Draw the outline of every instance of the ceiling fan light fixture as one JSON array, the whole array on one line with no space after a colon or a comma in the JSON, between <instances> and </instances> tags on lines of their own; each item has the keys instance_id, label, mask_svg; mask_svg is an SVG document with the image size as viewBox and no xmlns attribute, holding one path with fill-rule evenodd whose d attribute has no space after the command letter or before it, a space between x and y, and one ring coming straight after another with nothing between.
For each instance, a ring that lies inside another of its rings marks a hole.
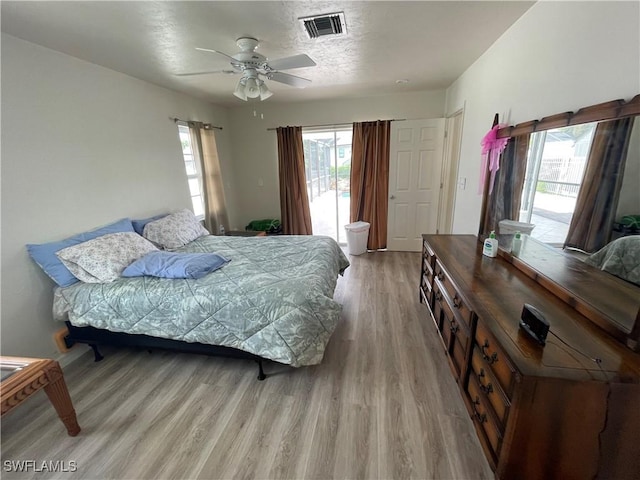
<instances>
[{"instance_id":1,"label":"ceiling fan light fixture","mask_svg":"<svg viewBox=\"0 0 640 480\"><path fill-rule=\"evenodd\" d=\"M242 100L247 101L247 96L245 92L245 86L242 78L238 83L233 94L233 95Z\"/></svg>"},{"instance_id":2,"label":"ceiling fan light fixture","mask_svg":"<svg viewBox=\"0 0 640 480\"><path fill-rule=\"evenodd\" d=\"M260 86L260 100L262 101L267 99L273 95L273 94L268 88L264 82L262 82Z\"/></svg>"},{"instance_id":3,"label":"ceiling fan light fixture","mask_svg":"<svg viewBox=\"0 0 640 480\"><path fill-rule=\"evenodd\" d=\"M250 77L246 79L244 92L247 98L258 98L260 95L260 87L257 79L253 77Z\"/></svg>"}]
</instances>

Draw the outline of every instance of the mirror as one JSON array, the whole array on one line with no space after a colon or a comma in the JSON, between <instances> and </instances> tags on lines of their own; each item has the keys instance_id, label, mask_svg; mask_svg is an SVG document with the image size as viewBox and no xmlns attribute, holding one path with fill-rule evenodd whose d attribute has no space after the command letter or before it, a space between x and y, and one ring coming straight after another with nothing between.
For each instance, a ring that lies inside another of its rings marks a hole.
<instances>
[{"instance_id":1,"label":"mirror","mask_svg":"<svg viewBox=\"0 0 640 480\"><path fill-rule=\"evenodd\" d=\"M640 98L639 94L629 103L619 100L582 109L574 114L569 112L499 130L498 137L512 137L503 153L491 195L487 183L485 187L478 239L482 240L494 229L498 234L501 256L619 340L636 350L640 344L640 287L585 264L576 254L552 246L564 246L567 229L578 233L568 234L567 246L575 246L571 239L589 237L589 248L580 248L587 252L595 252L612 240L628 232L616 232L614 223L626 215L640 215ZM514 229L505 235L500 233L499 222L502 218L535 224L532 237L523 236L521 250L517 257L510 254ZM602 224L591 224L598 214ZM544 201L536 203L534 198L539 195ZM573 222L571 212L576 204ZM592 206L597 214L589 213ZM558 235L545 237L548 232ZM578 195L578 189L586 189Z\"/></svg>"},{"instance_id":2,"label":"mirror","mask_svg":"<svg viewBox=\"0 0 640 480\"><path fill-rule=\"evenodd\" d=\"M569 112L501 129L497 136L512 137L502 156L501 166L497 173L492 194L485 188L479 233L479 238L485 238L491 230L496 230L502 249L510 250L513 230L501 239L499 221L507 219L535 225L531 233L532 237L557 247L569 246L593 253L624 233L636 233L616 231L616 223L626 215L640 215L640 190L636 187L640 181L640 119L635 119L640 113L640 95L627 103L619 100L582 109L575 114ZM571 229L573 235L567 236L574 211L580 216ZM580 208L575 209L580 191ZM591 234L598 238L581 240ZM599 157L603 166L596 166ZM588 225L585 218L594 223Z\"/></svg>"},{"instance_id":3,"label":"mirror","mask_svg":"<svg viewBox=\"0 0 640 480\"><path fill-rule=\"evenodd\" d=\"M531 134L518 221L535 225L529 236L541 242L560 248L564 246L576 207L577 198L583 182L590 181L584 177L590 152L594 146L596 130L616 121L603 121L562 127L535 132ZM621 160L620 175L617 204L610 203L606 208L613 221L611 236L605 239L605 244L623 234L614 226L626 215L640 215L640 192L637 187L640 180L640 121L633 121L627 148L617 148L618 152L627 153ZM603 177L599 176L597 181L604 182ZM618 125L609 128L625 128Z\"/></svg>"}]
</instances>

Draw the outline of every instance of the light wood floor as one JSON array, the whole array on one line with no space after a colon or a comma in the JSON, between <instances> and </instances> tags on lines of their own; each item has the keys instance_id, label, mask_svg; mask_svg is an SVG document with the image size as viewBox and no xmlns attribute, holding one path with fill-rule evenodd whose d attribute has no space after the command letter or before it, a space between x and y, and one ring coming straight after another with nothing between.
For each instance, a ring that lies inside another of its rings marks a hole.
<instances>
[{"instance_id":1,"label":"light wood floor","mask_svg":"<svg viewBox=\"0 0 640 480\"><path fill-rule=\"evenodd\" d=\"M321 365L297 369L270 363L264 366L269 377L263 382L256 381L257 366L251 361L154 351L103 349L106 359L95 364L89 351L64 371L82 430L78 437L69 437L42 391L2 418L2 478L101 478L320 479L343 478L374 479L474 479L493 478L437 337L424 305L418 302L419 253L380 252L351 257L352 265L339 281L335 297L343 306L342 321L333 335ZM10 473L4 468L6 460L75 461L76 473Z\"/></svg>"}]
</instances>

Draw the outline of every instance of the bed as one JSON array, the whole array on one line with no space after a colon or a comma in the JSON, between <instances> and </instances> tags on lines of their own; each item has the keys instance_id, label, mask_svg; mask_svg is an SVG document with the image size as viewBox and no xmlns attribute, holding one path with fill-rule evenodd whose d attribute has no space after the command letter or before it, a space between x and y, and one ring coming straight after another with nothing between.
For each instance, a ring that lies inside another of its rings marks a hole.
<instances>
[{"instance_id":1,"label":"bed","mask_svg":"<svg viewBox=\"0 0 640 480\"><path fill-rule=\"evenodd\" d=\"M631 235L629 236L621 237L611 242L585 259L585 263L593 266L634 284L640 286L640 235Z\"/></svg>"},{"instance_id":2,"label":"bed","mask_svg":"<svg viewBox=\"0 0 640 480\"><path fill-rule=\"evenodd\" d=\"M53 318L67 322L70 333L67 341L89 343L94 349L97 361L100 357L96 345L103 343L149 347L170 348L177 350L253 358L259 362L260 378L264 378L261 359L266 359L296 367L318 364L322 360L325 348L340 318L341 306L333 300L338 275L343 273L349 263L338 244L329 237L295 236L238 237L204 235L173 251L185 253L215 252L230 261L223 267L198 279L174 279L151 277L120 278L108 283L78 283L54 289Z\"/></svg>"}]
</instances>

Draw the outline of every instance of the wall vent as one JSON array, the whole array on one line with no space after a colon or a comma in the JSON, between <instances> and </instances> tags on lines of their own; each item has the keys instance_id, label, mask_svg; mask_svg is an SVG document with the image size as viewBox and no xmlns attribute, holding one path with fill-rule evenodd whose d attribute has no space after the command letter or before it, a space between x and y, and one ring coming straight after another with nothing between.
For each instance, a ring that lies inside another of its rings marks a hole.
<instances>
[{"instance_id":1,"label":"wall vent","mask_svg":"<svg viewBox=\"0 0 640 480\"><path fill-rule=\"evenodd\" d=\"M310 38L316 38L329 35L338 35L346 33L346 25L343 11L338 13L334 13L316 16L300 18L306 32Z\"/></svg>"}]
</instances>

